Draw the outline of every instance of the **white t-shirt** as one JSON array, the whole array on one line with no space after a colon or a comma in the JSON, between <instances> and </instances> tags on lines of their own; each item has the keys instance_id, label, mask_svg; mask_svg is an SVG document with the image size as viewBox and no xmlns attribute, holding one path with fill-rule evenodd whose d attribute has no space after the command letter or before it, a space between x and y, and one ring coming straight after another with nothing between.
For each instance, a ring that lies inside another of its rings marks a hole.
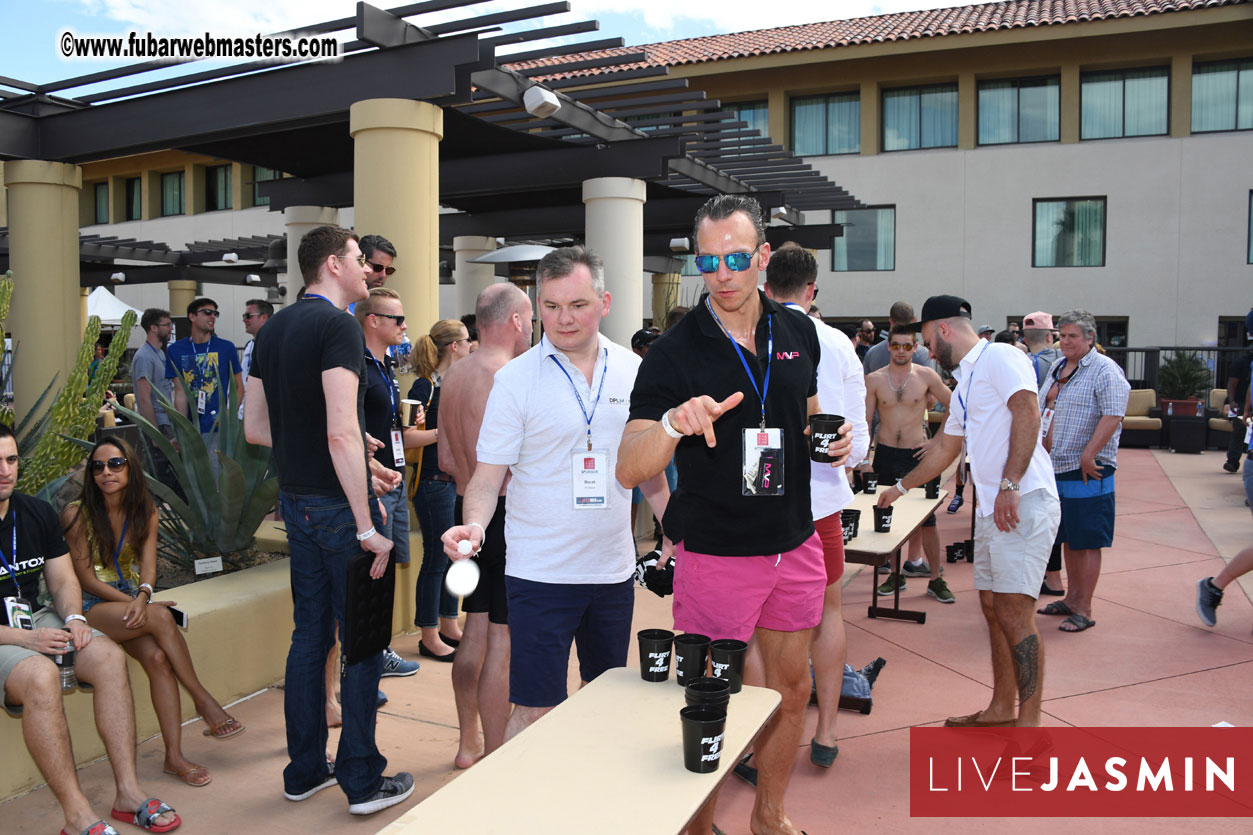
<instances>
[{"instance_id":1,"label":"white t-shirt","mask_svg":"<svg viewBox=\"0 0 1253 835\"><path fill-rule=\"evenodd\" d=\"M979 495L978 512L981 517L991 515L1008 456L1012 414L1007 405L1010 397L1020 391L1036 392L1035 373L1028 355L1008 344L992 344L981 338L960 362L960 380L954 391L944 431L953 436L965 436L973 480ZM1042 488L1057 497L1050 457L1041 444L1037 433L1034 449L1026 472L1019 483L1021 495Z\"/></svg>"},{"instance_id":2,"label":"white t-shirt","mask_svg":"<svg viewBox=\"0 0 1253 835\"><path fill-rule=\"evenodd\" d=\"M799 305L787 304L788 308L796 311L812 321L822 350L817 370L819 403L824 413L841 415L850 423L853 445L846 466L855 466L865 458L869 447L869 430L865 413L866 390L862 365L849 338L842 331L811 318ZM838 468L819 462L811 462L811 507L814 520L824 518L846 507L852 502L853 496L844 466Z\"/></svg>"},{"instance_id":3,"label":"white t-shirt","mask_svg":"<svg viewBox=\"0 0 1253 835\"><path fill-rule=\"evenodd\" d=\"M590 387L584 375L546 339L500 369L494 377L477 444L478 462L510 466L512 476L506 497L505 535L508 544L507 575L532 581L559 584L608 584L628 580L635 568L635 547L630 525L631 493L615 479L617 452L629 412L630 396L641 359L600 334L598 356ZM590 431L594 450L607 452L607 507L575 510L572 453L587 450L587 423L575 395L575 386L588 413L595 409Z\"/></svg>"}]
</instances>

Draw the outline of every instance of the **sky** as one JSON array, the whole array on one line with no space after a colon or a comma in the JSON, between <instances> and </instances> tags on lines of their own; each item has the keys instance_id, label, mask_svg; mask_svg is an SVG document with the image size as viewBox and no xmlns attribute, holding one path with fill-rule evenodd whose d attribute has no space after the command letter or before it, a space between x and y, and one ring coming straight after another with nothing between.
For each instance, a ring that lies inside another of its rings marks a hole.
<instances>
[{"instance_id":1,"label":"sky","mask_svg":"<svg viewBox=\"0 0 1253 835\"><path fill-rule=\"evenodd\" d=\"M215 36L266 34L324 21L354 16L354 0L122 0L0 0L0 76L32 83L47 83L123 65L132 61L68 60L60 57L57 46L59 36L67 29L77 35L123 35L132 30L159 36L209 32ZM551 26L585 20L599 20L600 31L577 36L578 41L622 37L628 46L666 40L962 4L960 0L790 0L772 3L755 0L722 0L699 2L668 0L571 0L572 12L546 18L538 25ZM411 17L408 21L420 25L539 4L537 0L491 0L444 12ZM543 46L545 42L528 42L516 48L525 51ZM398 0L383 0L374 4L387 9ZM522 29L524 24L509 24L507 31ZM351 40L352 33L346 30L338 37ZM92 88L79 88L70 94L90 92Z\"/></svg>"}]
</instances>

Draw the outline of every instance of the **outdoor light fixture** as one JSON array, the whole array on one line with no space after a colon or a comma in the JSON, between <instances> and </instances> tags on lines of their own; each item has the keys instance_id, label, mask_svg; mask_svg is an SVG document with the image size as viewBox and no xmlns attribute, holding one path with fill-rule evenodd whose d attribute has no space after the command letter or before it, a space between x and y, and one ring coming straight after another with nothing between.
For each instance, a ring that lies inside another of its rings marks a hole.
<instances>
[{"instance_id":1,"label":"outdoor light fixture","mask_svg":"<svg viewBox=\"0 0 1253 835\"><path fill-rule=\"evenodd\" d=\"M125 272L117 272L110 275L110 280L115 283L124 283L126 279Z\"/></svg>"},{"instance_id":2,"label":"outdoor light fixture","mask_svg":"<svg viewBox=\"0 0 1253 835\"><path fill-rule=\"evenodd\" d=\"M245 283L250 284L260 284L261 280L259 274L249 274L245 276Z\"/></svg>"},{"instance_id":3,"label":"outdoor light fixture","mask_svg":"<svg viewBox=\"0 0 1253 835\"><path fill-rule=\"evenodd\" d=\"M688 252L690 249L690 239L686 237L671 238L669 244L671 251L676 252Z\"/></svg>"},{"instance_id":4,"label":"outdoor light fixture","mask_svg":"<svg viewBox=\"0 0 1253 835\"><path fill-rule=\"evenodd\" d=\"M785 206L778 207L770 208L770 218L773 220L778 220L786 218L789 209Z\"/></svg>"},{"instance_id":5,"label":"outdoor light fixture","mask_svg":"<svg viewBox=\"0 0 1253 835\"><path fill-rule=\"evenodd\" d=\"M239 258L237 253L232 252L230 253L225 253L222 257L222 261L228 263L234 263L238 262Z\"/></svg>"},{"instance_id":6,"label":"outdoor light fixture","mask_svg":"<svg viewBox=\"0 0 1253 835\"><path fill-rule=\"evenodd\" d=\"M561 107L561 103L556 94L546 88L539 85L535 85L527 89L523 96L523 102L526 109L530 114L538 118L545 118L558 111Z\"/></svg>"}]
</instances>

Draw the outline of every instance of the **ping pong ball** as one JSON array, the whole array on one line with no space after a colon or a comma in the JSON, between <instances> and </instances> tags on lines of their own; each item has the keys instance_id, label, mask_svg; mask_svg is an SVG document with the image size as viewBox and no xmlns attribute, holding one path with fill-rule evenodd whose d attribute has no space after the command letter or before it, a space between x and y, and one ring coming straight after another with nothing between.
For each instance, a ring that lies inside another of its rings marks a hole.
<instances>
[{"instance_id":1,"label":"ping pong ball","mask_svg":"<svg viewBox=\"0 0 1253 835\"><path fill-rule=\"evenodd\" d=\"M461 555L470 555L472 551L472 545L468 539L463 539L458 544L458 550Z\"/></svg>"},{"instance_id":2,"label":"ping pong ball","mask_svg":"<svg viewBox=\"0 0 1253 835\"><path fill-rule=\"evenodd\" d=\"M474 591L477 586L480 575L479 566L471 560L459 560L452 563L446 572L445 583L447 590L454 596L465 596Z\"/></svg>"}]
</instances>

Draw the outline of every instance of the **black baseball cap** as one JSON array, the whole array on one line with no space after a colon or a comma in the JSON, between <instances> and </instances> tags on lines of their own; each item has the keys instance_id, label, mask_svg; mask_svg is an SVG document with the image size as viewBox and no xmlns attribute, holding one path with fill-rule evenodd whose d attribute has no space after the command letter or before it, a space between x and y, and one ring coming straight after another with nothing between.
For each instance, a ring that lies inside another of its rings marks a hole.
<instances>
[{"instance_id":1,"label":"black baseball cap","mask_svg":"<svg viewBox=\"0 0 1253 835\"><path fill-rule=\"evenodd\" d=\"M923 325L927 322L959 316L969 319L972 313L970 302L954 295L937 295L927 299L922 308L921 315L917 322L912 323L912 328L916 331L921 331Z\"/></svg>"},{"instance_id":2,"label":"black baseball cap","mask_svg":"<svg viewBox=\"0 0 1253 835\"><path fill-rule=\"evenodd\" d=\"M660 332L656 328L640 329L632 336L631 343L631 347L636 350L648 346L660 336Z\"/></svg>"}]
</instances>

